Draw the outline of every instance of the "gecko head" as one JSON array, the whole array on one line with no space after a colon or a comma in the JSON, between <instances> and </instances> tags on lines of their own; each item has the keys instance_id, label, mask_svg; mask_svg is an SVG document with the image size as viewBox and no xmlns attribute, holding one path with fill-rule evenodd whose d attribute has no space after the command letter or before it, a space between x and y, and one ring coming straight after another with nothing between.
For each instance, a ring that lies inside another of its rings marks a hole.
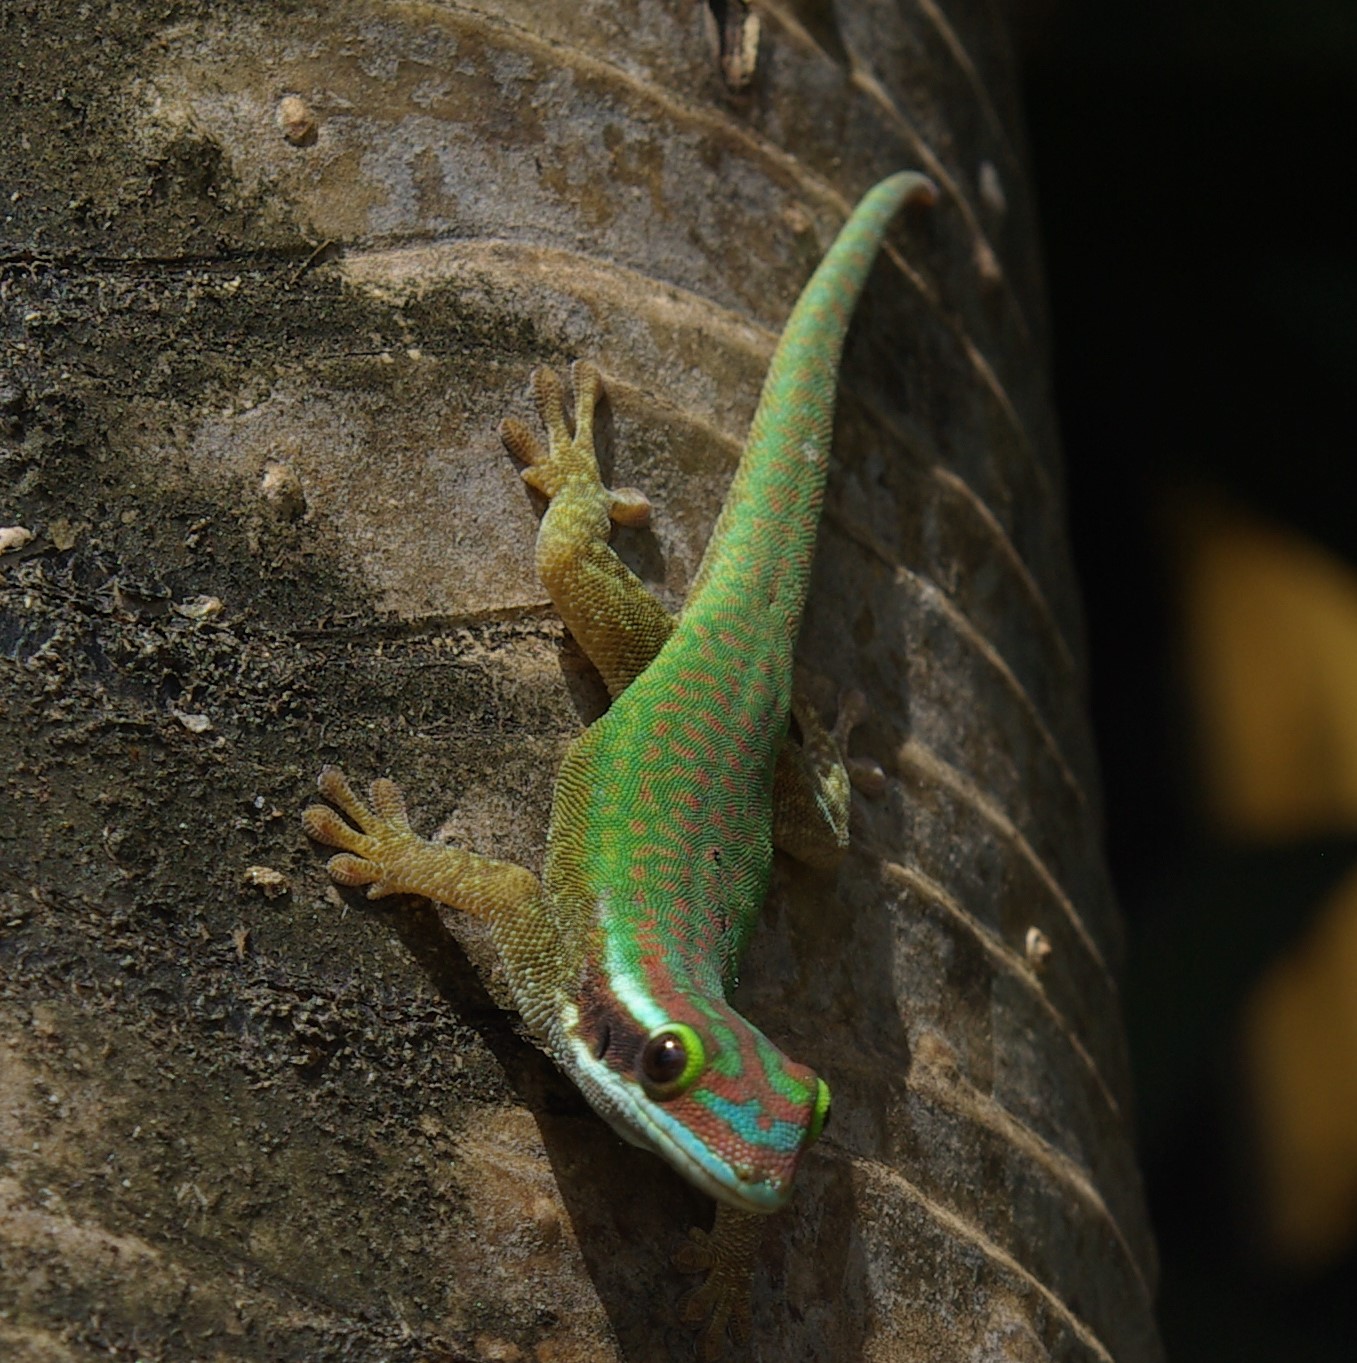
<instances>
[{"instance_id":1,"label":"gecko head","mask_svg":"<svg viewBox=\"0 0 1357 1363\"><path fill-rule=\"evenodd\" d=\"M626 1004L627 991L611 990L603 1007L597 995L583 1009L572 1037L573 1075L593 1105L626 1139L658 1153L690 1182L717 1199L745 1211L767 1213L779 1209L788 1198L801 1155L821 1134L829 1116L829 1086L809 1068L792 1061L716 993L668 991L662 1017L649 997L640 1008Z\"/></svg>"}]
</instances>

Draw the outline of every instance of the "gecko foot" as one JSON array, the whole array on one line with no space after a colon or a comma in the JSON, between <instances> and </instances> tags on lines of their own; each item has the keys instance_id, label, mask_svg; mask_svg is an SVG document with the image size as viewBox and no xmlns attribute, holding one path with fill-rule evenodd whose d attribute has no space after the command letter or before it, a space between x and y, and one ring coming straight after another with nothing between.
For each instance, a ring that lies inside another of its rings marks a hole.
<instances>
[{"instance_id":1,"label":"gecko foot","mask_svg":"<svg viewBox=\"0 0 1357 1363\"><path fill-rule=\"evenodd\" d=\"M330 875L337 883L349 886L367 886L370 899L403 892L419 892L401 880L401 863L409 853L425 845L410 827L401 790L388 779L380 778L370 784L370 806L357 795L340 768L327 766L322 770L317 783L322 796L343 813L348 823L327 806L315 805L304 810L302 820L305 831L316 841L342 850L326 863Z\"/></svg>"},{"instance_id":2,"label":"gecko foot","mask_svg":"<svg viewBox=\"0 0 1357 1363\"><path fill-rule=\"evenodd\" d=\"M887 787L887 776L882 766L873 759L847 756L847 746L852 730L868 717L870 710L865 694L855 688L843 692L840 697L838 714L832 733L840 751L844 756L843 761L853 787L870 798L879 797Z\"/></svg>"},{"instance_id":3,"label":"gecko foot","mask_svg":"<svg viewBox=\"0 0 1357 1363\"><path fill-rule=\"evenodd\" d=\"M551 367L539 367L532 375L533 395L548 441L546 449L522 422L510 417L501 423L500 435L508 451L527 466L522 473L524 481L550 499L556 497L571 479L580 479L597 489L605 500L608 517L618 525L643 526L649 523L652 507L645 494L634 488L607 489L601 484L594 444L594 412L604 390L601 375L593 364L580 360L572 366L571 377L574 393L573 434L567 421L564 388L560 377Z\"/></svg>"},{"instance_id":4,"label":"gecko foot","mask_svg":"<svg viewBox=\"0 0 1357 1363\"><path fill-rule=\"evenodd\" d=\"M736 1211L718 1203L715 1225L710 1233L696 1227L690 1229L688 1239L675 1253L673 1263L681 1272L706 1274L705 1280L685 1296L680 1306L680 1316L689 1325L702 1326L698 1354L707 1363L723 1355L727 1336L738 1345L744 1343L752 1333L750 1295L753 1261L762 1229L760 1216Z\"/></svg>"},{"instance_id":5,"label":"gecko foot","mask_svg":"<svg viewBox=\"0 0 1357 1363\"><path fill-rule=\"evenodd\" d=\"M326 865L332 879L344 886L367 886L370 899L395 894L417 895L488 921L493 935L501 927L508 936L495 937L501 954L518 955L512 932L518 932L540 950L541 934L551 929L541 921L541 893L537 878L522 868L449 845L420 838L411 828L400 789L387 778L371 782L368 803L357 795L339 768L327 765L317 781L321 793L335 808L314 804L302 813L303 828L314 840L340 850Z\"/></svg>"}]
</instances>

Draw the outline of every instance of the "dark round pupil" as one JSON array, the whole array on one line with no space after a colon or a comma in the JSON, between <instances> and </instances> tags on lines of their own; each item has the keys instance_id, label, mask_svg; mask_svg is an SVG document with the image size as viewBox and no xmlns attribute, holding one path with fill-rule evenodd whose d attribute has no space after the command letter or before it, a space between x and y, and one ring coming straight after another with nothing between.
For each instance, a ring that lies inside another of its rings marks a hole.
<instances>
[{"instance_id":1,"label":"dark round pupil","mask_svg":"<svg viewBox=\"0 0 1357 1363\"><path fill-rule=\"evenodd\" d=\"M650 1040L645 1049L642 1062L646 1076L651 1082L662 1085L672 1083L681 1077L687 1064L687 1051L682 1041L675 1033L665 1033Z\"/></svg>"}]
</instances>

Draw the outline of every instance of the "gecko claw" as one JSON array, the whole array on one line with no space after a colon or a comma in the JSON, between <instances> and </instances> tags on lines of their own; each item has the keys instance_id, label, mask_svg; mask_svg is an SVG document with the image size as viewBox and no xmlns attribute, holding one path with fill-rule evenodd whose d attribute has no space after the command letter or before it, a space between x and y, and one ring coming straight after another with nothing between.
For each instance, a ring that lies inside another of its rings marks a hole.
<instances>
[{"instance_id":1,"label":"gecko claw","mask_svg":"<svg viewBox=\"0 0 1357 1363\"><path fill-rule=\"evenodd\" d=\"M888 785L888 778L883 766L872 758L850 757L845 760L845 765L852 787L870 799L879 798L885 791Z\"/></svg>"},{"instance_id":2,"label":"gecko claw","mask_svg":"<svg viewBox=\"0 0 1357 1363\"><path fill-rule=\"evenodd\" d=\"M350 887L370 886L375 890L380 883L378 868L365 858L349 853L341 853L330 858L326 864L326 868L333 880L340 884ZM376 897L369 890L370 897Z\"/></svg>"},{"instance_id":3,"label":"gecko claw","mask_svg":"<svg viewBox=\"0 0 1357 1363\"><path fill-rule=\"evenodd\" d=\"M349 887L367 886L368 898L380 898L396 891L388 871L409 844L418 841L410 827L402 793L395 783L383 777L373 781L369 789L370 806L358 796L340 768L327 765L316 781L321 794L346 817L342 818L329 806L313 805L303 811L302 820L306 834L321 843L341 850L327 862L327 870L334 882Z\"/></svg>"},{"instance_id":4,"label":"gecko claw","mask_svg":"<svg viewBox=\"0 0 1357 1363\"><path fill-rule=\"evenodd\" d=\"M373 809L381 822L396 830L409 831L410 827L403 793L399 786L388 778L377 778L371 783L370 793Z\"/></svg>"},{"instance_id":5,"label":"gecko claw","mask_svg":"<svg viewBox=\"0 0 1357 1363\"><path fill-rule=\"evenodd\" d=\"M518 418L506 418L499 427L500 439L511 455L525 465L520 475L525 483L549 499L555 499L572 480L585 487L614 524L635 527L648 525L653 510L650 501L642 491L629 487L610 489L601 484L594 442L594 417L605 388L599 369L583 359L572 366L571 377L574 390L573 433L567 420L564 383L556 371L544 365L533 372L531 384L541 423L547 434L546 447Z\"/></svg>"},{"instance_id":6,"label":"gecko claw","mask_svg":"<svg viewBox=\"0 0 1357 1363\"><path fill-rule=\"evenodd\" d=\"M311 838L328 846L345 846L349 838L355 836L353 829L337 817L333 810L325 806L310 806L303 811L302 818L304 830Z\"/></svg>"},{"instance_id":7,"label":"gecko claw","mask_svg":"<svg viewBox=\"0 0 1357 1363\"><path fill-rule=\"evenodd\" d=\"M875 759L864 757L851 757L847 755L848 742L853 729L870 716L871 710L865 694L857 688L843 690L840 696L838 713L833 730L833 737L843 755L843 762L853 788L869 798L875 799L885 791L889 780L884 769Z\"/></svg>"},{"instance_id":8,"label":"gecko claw","mask_svg":"<svg viewBox=\"0 0 1357 1363\"><path fill-rule=\"evenodd\" d=\"M585 432L591 436L594 411L603 393L603 385L600 371L591 361L577 360L571 366L571 382L575 397L574 425L577 439Z\"/></svg>"},{"instance_id":9,"label":"gecko claw","mask_svg":"<svg viewBox=\"0 0 1357 1363\"><path fill-rule=\"evenodd\" d=\"M501 441L512 456L520 462L529 466L522 472L523 479L531 484L530 474L533 466L545 458L545 453L540 443L523 422L515 418L506 418L500 422L499 432Z\"/></svg>"},{"instance_id":10,"label":"gecko claw","mask_svg":"<svg viewBox=\"0 0 1357 1363\"><path fill-rule=\"evenodd\" d=\"M564 384L557 372L549 366L541 366L533 371L530 381L540 420L548 433L550 443L553 448L568 446L571 442L571 435L565 418Z\"/></svg>"},{"instance_id":11,"label":"gecko claw","mask_svg":"<svg viewBox=\"0 0 1357 1363\"><path fill-rule=\"evenodd\" d=\"M371 813L358 795L354 791L342 769L333 765L326 765L317 777L317 786L323 798L333 804L353 822L361 827L372 820Z\"/></svg>"},{"instance_id":12,"label":"gecko claw","mask_svg":"<svg viewBox=\"0 0 1357 1363\"><path fill-rule=\"evenodd\" d=\"M615 524L632 527L643 527L649 524L652 513L652 505L647 495L635 487L610 489L609 517Z\"/></svg>"}]
</instances>

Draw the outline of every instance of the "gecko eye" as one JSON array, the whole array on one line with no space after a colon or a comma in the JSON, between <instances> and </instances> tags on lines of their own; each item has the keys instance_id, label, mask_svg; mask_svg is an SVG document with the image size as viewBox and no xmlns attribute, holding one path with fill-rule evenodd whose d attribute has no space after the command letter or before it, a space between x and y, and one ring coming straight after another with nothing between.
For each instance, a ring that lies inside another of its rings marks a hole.
<instances>
[{"instance_id":1,"label":"gecko eye","mask_svg":"<svg viewBox=\"0 0 1357 1363\"><path fill-rule=\"evenodd\" d=\"M829 1088L823 1079L817 1078L816 1096L807 1138L807 1144L812 1143L819 1138L828 1124L831 1105L831 1096Z\"/></svg>"},{"instance_id":2,"label":"gecko eye","mask_svg":"<svg viewBox=\"0 0 1357 1363\"><path fill-rule=\"evenodd\" d=\"M705 1050L701 1038L693 1028L681 1023L669 1023L653 1031L642 1049L639 1064L641 1082L651 1096L662 1101L676 1097L689 1088L705 1068L706 1061Z\"/></svg>"}]
</instances>

